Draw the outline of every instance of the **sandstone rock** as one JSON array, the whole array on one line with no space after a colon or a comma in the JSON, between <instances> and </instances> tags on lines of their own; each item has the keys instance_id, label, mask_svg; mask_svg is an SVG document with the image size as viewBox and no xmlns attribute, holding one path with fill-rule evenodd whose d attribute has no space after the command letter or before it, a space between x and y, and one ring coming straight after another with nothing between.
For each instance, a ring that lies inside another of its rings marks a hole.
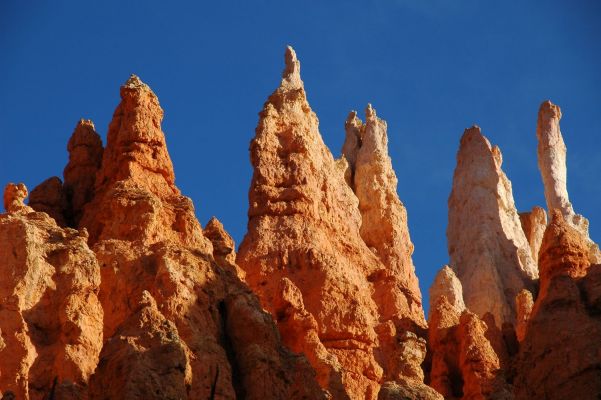
<instances>
[{"instance_id":1,"label":"sandstone rock","mask_svg":"<svg viewBox=\"0 0 601 400\"><path fill-rule=\"evenodd\" d=\"M552 213L552 220L545 232L540 250L539 261L540 287L540 296L545 296L549 285L553 277L559 275L566 275L576 279L585 276L587 270L591 264L588 255L588 248L587 238L578 230L565 220L560 210L556 209Z\"/></svg>"},{"instance_id":2,"label":"sandstone rock","mask_svg":"<svg viewBox=\"0 0 601 400\"><path fill-rule=\"evenodd\" d=\"M15 185L9 184L4 195L5 203L8 213L0 214L0 276L0 330L2 338L0 348L0 387L4 396L10 397L10 393L18 399L42 399L52 390L56 398L85 398L88 379L95 369L102 344L102 327L103 313L97 295L100 279L99 267L93 252L86 245L86 233L59 227L47 214L35 212L22 204L28 192L23 184Z\"/></svg>"},{"instance_id":3,"label":"sandstone rock","mask_svg":"<svg viewBox=\"0 0 601 400\"><path fill-rule=\"evenodd\" d=\"M64 189L69 205L67 213L67 219L72 226L77 226L82 215L84 206L92 199L94 192L94 187L96 179L96 175L102 163L103 151L102 141L99 134L95 130L94 123L90 120L81 119L77 124L67 146L69 154L69 161L63 172L64 180Z\"/></svg>"},{"instance_id":4,"label":"sandstone rock","mask_svg":"<svg viewBox=\"0 0 601 400\"><path fill-rule=\"evenodd\" d=\"M33 208L35 211L44 212L54 219L59 226L66 227L66 221L64 215L67 208L67 200L63 188L63 184L59 177L51 177L33 189L29 197L29 206Z\"/></svg>"},{"instance_id":5,"label":"sandstone rock","mask_svg":"<svg viewBox=\"0 0 601 400\"><path fill-rule=\"evenodd\" d=\"M562 116L560 108L547 100L541 104L539 111L537 125L538 151L538 162L545 189L545 196L549 213L556 209L560 210L565 220L581 232L586 239L589 247L588 253L591 263L601 263L601 252L598 245L589 238L588 228L589 222L584 216L575 213L567 192L567 174L566 157L567 149L562 136L559 123Z\"/></svg>"},{"instance_id":6,"label":"sandstone rock","mask_svg":"<svg viewBox=\"0 0 601 400\"><path fill-rule=\"evenodd\" d=\"M404 381L399 383L395 382L387 382L383 384L378 395L378 400L442 400L445 398L433 389L423 384L419 385L412 381Z\"/></svg>"},{"instance_id":7,"label":"sandstone rock","mask_svg":"<svg viewBox=\"0 0 601 400\"><path fill-rule=\"evenodd\" d=\"M264 307L277 318L276 304L281 303L282 278L288 278L302 295L303 306L317 323L316 330L320 342L327 349L328 355L317 354L322 348L314 343L315 337L309 336L305 344L297 344L297 348L314 349L316 353L308 356L318 375L323 378L339 374L330 359L336 358L342 367L342 381L348 395L352 398L376 399L383 368L376 361L374 351L376 344L377 306L370 296L371 288L366 277L383 268L378 260L362 241L359 232L361 221L357 200L319 134L317 118L308 105L300 74L300 65L293 50L289 47L286 52L286 65L279 88L270 96L261 113L255 137L251 143L251 160L254 170L249 197L250 203L248 232L239 248L237 262L246 272L246 280L260 298ZM286 343L295 342L296 338L285 337L286 331L280 331Z\"/></svg>"},{"instance_id":8,"label":"sandstone rock","mask_svg":"<svg viewBox=\"0 0 601 400\"><path fill-rule=\"evenodd\" d=\"M242 280L244 280L245 273L236 263L235 243L233 239L225 229L221 223L216 217L212 217L203 229L203 233L206 238L210 240L213 246L213 256L216 262L223 268L228 268L235 272L238 277Z\"/></svg>"},{"instance_id":9,"label":"sandstone rock","mask_svg":"<svg viewBox=\"0 0 601 400\"><path fill-rule=\"evenodd\" d=\"M217 220L212 221L203 232L195 216L191 200L181 195L174 183L174 177L160 124L163 113L153 92L135 76L121 88L122 100L110 125L108 139L95 187L94 197L86 204L80 224L91 231L90 241L101 266L102 283L99 295L105 313L104 326L105 347L90 393L91 398L180 398L261 399L269 397L276 399L325 399L325 394L318 386L314 372L304 357L292 353L283 347L272 320L261 308L258 301L236 275L234 243ZM130 372L115 376L120 371Z\"/></svg>"},{"instance_id":10,"label":"sandstone rock","mask_svg":"<svg viewBox=\"0 0 601 400\"><path fill-rule=\"evenodd\" d=\"M597 299L601 298L601 266L597 265L590 266L588 262L587 242L582 233L565 221L561 211L556 209L552 215L552 221L545 233L539 259L541 276L540 291L532 310L525 336L520 346L520 351L516 361L516 375L514 382L516 399L546 398L550 400L572 398L587 400L597 399L601 389L601 353L598 348L598 343L601 338L601 321Z\"/></svg>"},{"instance_id":11,"label":"sandstone rock","mask_svg":"<svg viewBox=\"0 0 601 400\"><path fill-rule=\"evenodd\" d=\"M286 52L286 65L280 85L265 103L251 146L251 161L254 171L249 197L249 229L239 249L237 262L246 272L246 280L260 298L264 307L276 318L283 341L295 350L303 350L317 372L321 384L340 399L340 381L345 395L353 399L376 399L382 379L392 379L402 371L415 371L399 357L397 362L389 363L390 354L398 354L400 344L397 339L407 330L415 330L424 324L422 307L412 308L421 297L411 298L402 289L412 287L412 282L403 280L412 267L410 260L411 251L403 208L396 196L396 181L390 169L383 123L370 114L370 130L363 155L335 161L319 134L317 118L308 104L300 74L300 65L293 50L289 47ZM392 223L385 222L382 215L379 220L388 225L380 236L382 253L368 247L361 232L361 225L375 224L378 218L360 212L360 202L346 182L351 182L349 175L353 164L355 174L353 182L362 182L368 178L378 182L378 197L373 207L393 219ZM391 199L391 206L384 204L384 199ZM386 248L398 244L398 249ZM396 277L394 272L405 272Z\"/></svg>"},{"instance_id":12,"label":"sandstone rock","mask_svg":"<svg viewBox=\"0 0 601 400\"><path fill-rule=\"evenodd\" d=\"M460 313L466 308L463 298L463 291L461 283L453 271L449 266L445 265L439 271L435 277L429 291L430 297L430 315L435 308L440 297L444 296L449 303Z\"/></svg>"},{"instance_id":13,"label":"sandstone rock","mask_svg":"<svg viewBox=\"0 0 601 400\"><path fill-rule=\"evenodd\" d=\"M538 255L545 230L547 226L547 216L543 208L534 206L531 212L524 212L519 214L521 224L528 242L530 246L532 258L535 264L538 265Z\"/></svg>"},{"instance_id":14,"label":"sandstone rock","mask_svg":"<svg viewBox=\"0 0 601 400\"><path fill-rule=\"evenodd\" d=\"M432 363L430 375L430 385L447 399L511 399L511 389L506 380L498 352L507 352L503 349L496 350L504 344L494 342L499 340L498 335L493 331L496 327L490 326L476 315L468 310L461 311L447 300L446 295L440 295L437 300L431 312L429 331L429 344L432 355Z\"/></svg>"},{"instance_id":15,"label":"sandstone rock","mask_svg":"<svg viewBox=\"0 0 601 400\"><path fill-rule=\"evenodd\" d=\"M161 128L163 113L156 96L149 87L133 74L121 88L121 102L117 108L110 124L101 167L97 174L94 197L84 208L80 224L89 230L91 244L104 239L115 239L140 242L150 244L165 240L175 240L186 245L201 247L208 251L212 245L202 234L202 230L194 215L194 207L190 199L181 195L174 183L175 179L172 165ZM99 147L88 125L80 135L77 130L72 143L74 153L79 143L94 142L92 154L85 153L90 163L98 155ZM73 176L71 185L80 184L79 189L88 190L86 183ZM79 168L74 167L72 171L75 176ZM72 158L70 163L77 164ZM84 170L80 164L79 171Z\"/></svg>"},{"instance_id":16,"label":"sandstone rock","mask_svg":"<svg viewBox=\"0 0 601 400\"><path fill-rule=\"evenodd\" d=\"M348 161L352 172L352 187L359 200L359 208L361 215L361 224L360 233L366 245L373 250L385 267L374 280L375 300L379 307L381 321L393 320L397 326L404 320L409 320L421 327L426 327L423 312L420 289L411 257L414 247L410 240L407 219L407 213L397 194L397 179L388 152L387 123L377 116L375 111L369 103L365 111L366 117L365 125L358 119L355 112L351 113L345 125L346 131L346 138L343 148L343 154Z\"/></svg>"},{"instance_id":17,"label":"sandstone rock","mask_svg":"<svg viewBox=\"0 0 601 400\"><path fill-rule=\"evenodd\" d=\"M3 195L4 207L6 212L13 213L26 213L34 210L30 207L25 205L24 200L28 197L28 192L26 186L22 183L16 184L10 183L6 185Z\"/></svg>"},{"instance_id":18,"label":"sandstone rock","mask_svg":"<svg viewBox=\"0 0 601 400\"><path fill-rule=\"evenodd\" d=\"M524 288L530 289L538 272L531 255L530 247L522 229L513 198L511 184L501 169L502 157L498 147L492 147L489 142L481 133L477 126L466 130L461 140L453 182L453 187L449 200L449 221L447 232L449 252L452 266L463 287L464 300L467 307L481 317L488 312L492 313L499 328L505 323L515 323L515 296Z\"/></svg>"},{"instance_id":19,"label":"sandstone rock","mask_svg":"<svg viewBox=\"0 0 601 400\"><path fill-rule=\"evenodd\" d=\"M528 324L534 303L532 293L525 289L523 289L516 297L516 334L518 342L522 342L526 336Z\"/></svg>"}]
</instances>

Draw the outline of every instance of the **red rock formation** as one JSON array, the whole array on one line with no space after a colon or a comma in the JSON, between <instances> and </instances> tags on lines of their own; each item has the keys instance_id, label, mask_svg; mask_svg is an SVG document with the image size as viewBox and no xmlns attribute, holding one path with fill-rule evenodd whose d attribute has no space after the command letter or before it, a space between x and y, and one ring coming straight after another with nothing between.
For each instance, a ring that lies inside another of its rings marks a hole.
<instances>
[{"instance_id":1,"label":"red rock formation","mask_svg":"<svg viewBox=\"0 0 601 400\"><path fill-rule=\"evenodd\" d=\"M541 276L540 281L540 292L534 304L525 336L520 346L520 350L516 363L515 392L517 400L539 398L551 400L569 398L587 400L597 399L601 391L601 354L597 345L601 339L601 309L599 300L601 296L601 266L597 265L591 266L588 260L588 241L584 235L564 220L561 210L556 210L552 215L552 221L545 233L539 259Z\"/></svg>"},{"instance_id":2,"label":"red rock formation","mask_svg":"<svg viewBox=\"0 0 601 400\"><path fill-rule=\"evenodd\" d=\"M88 378L94 372L102 344L102 326L103 312L97 297L100 280L98 264L93 252L88 248L86 232L60 228L46 213L35 212L22 203L27 194L26 186L9 184L4 193L5 206L8 212L0 215L0 351L0 392L9 399L11 395L18 399L43 399L53 390L56 398L85 398Z\"/></svg>"},{"instance_id":3,"label":"red rock formation","mask_svg":"<svg viewBox=\"0 0 601 400\"><path fill-rule=\"evenodd\" d=\"M248 232L239 249L237 261L247 274L246 279L259 296L264 306L276 319L284 342L294 349L305 352L318 374L321 385L331 391L335 398L376 399L382 380L399 379L404 373L415 374L409 364L421 364L413 358L402 359L403 347L401 338L404 332L425 325L416 281L406 278L414 272L410 257L412 248L406 229L406 216L396 194L396 181L387 156L385 126L372 111L368 118L369 131L364 139L365 151L358 150L352 184L357 189L359 200L344 179L350 164L335 161L319 134L317 118L308 104L300 74L300 65L293 50L289 47L286 52L286 65L280 85L265 103L251 146L251 160L254 170L249 199L249 219ZM368 189L362 186L369 177L378 183L371 212L367 203ZM383 240L365 244L368 233L376 234ZM408 376L419 385L420 377ZM380 247L370 250L369 244Z\"/></svg>"},{"instance_id":4,"label":"red rock formation","mask_svg":"<svg viewBox=\"0 0 601 400\"><path fill-rule=\"evenodd\" d=\"M91 200L94 194L94 187L96 179L96 175L101 165L103 154L103 148L101 139L99 135L96 131L92 121L83 119L78 122L67 146L69 154L69 161L63 172L64 180L64 189L69 205L66 217L70 224L77 226L82 215L84 206Z\"/></svg>"},{"instance_id":5,"label":"red rock formation","mask_svg":"<svg viewBox=\"0 0 601 400\"><path fill-rule=\"evenodd\" d=\"M66 169L64 186L56 177L41 185L31 203L39 208L79 223L80 231L59 228L49 216L22 204L28 193L24 185L8 185L4 198L8 214L0 216L0 234L7 238L0 245L0 267L15 280L2 282L5 293L1 304L16 304L1 310L8 315L0 321L2 332L19 331L18 336L5 336L2 349L10 352L11 357L0 357L0 390L8 396L10 391L20 399L40 399L52 391L61 398L80 399L171 398L320 399L326 396L317 383L314 370L303 356L292 352L283 346L271 316L262 310L257 299L238 277L233 241L217 220L210 221L204 232L196 219L191 200L181 195L174 183L174 174L160 126L162 110L154 93L135 76L121 88L122 100L110 125L107 145L104 151L90 122L81 121L69 142L70 160ZM56 206L61 195L66 193L68 202L63 214ZM89 175L97 176L93 187ZM58 386L52 390L55 375Z\"/></svg>"},{"instance_id":6,"label":"red rock formation","mask_svg":"<svg viewBox=\"0 0 601 400\"><path fill-rule=\"evenodd\" d=\"M410 240L407 219L407 213L397 194L397 179L388 153L387 124L377 116L375 111L369 103L366 109L366 121L364 125L357 117L355 112L351 113L345 125L347 131L342 153L349 162L352 179L351 187L359 200L359 208L361 215L361 224L360 233L365 243L378 257L385 267L374 280L375 300L379 308L381 321L393 320L398 327L405 319L422 327L426 327L422 306L420 289L411 257L414 247Z\"/></svg>"}]
</instances>

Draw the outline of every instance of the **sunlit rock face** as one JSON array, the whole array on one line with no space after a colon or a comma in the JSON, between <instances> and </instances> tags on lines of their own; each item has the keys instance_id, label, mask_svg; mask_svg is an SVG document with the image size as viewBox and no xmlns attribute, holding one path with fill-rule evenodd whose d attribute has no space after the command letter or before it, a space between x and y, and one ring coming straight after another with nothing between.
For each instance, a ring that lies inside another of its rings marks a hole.
<instances>
[{"instance_id":1,"label":"sunlit rock face","mask_svg":"<svg viewBox=\"0 0 601 400\"><path fill-rule=\"evenodd\" d=\"M448 245L451 265L463 287L463 295L466 306L481 317L488 313L492 314L498 327L506 323L514 323L516 318L515 305L515 297L522 289L533 287L533 281L538 275L538 270L532 256L531 249L523 231L513 198L511 183L502 170L502 156L499 148L492 146L477 126L466 130L461 139L449 202L449 221L447 231Z\"/></svg>"},{"instance_id":2,"label":"sunlit rock face","mask_svg":"<svg viewBox=\"0 0 601 400\"><path fill-rule=\"evenodd\" d=\"M24 185L8 185L3 198L7 214L0 214L0 269L4 271L0 289L2 342L0 346L0 391L5 398L34 399L60 398L65 399L236 399L326 399L328 394L319 387L314 369L302 354L296 354L283 346L272 317L262 309L257 298L240 279L241 271L235 263L235 243L216 219L203 230L196 219L192 202L178 190L161 125L163 113L155 93L135 75L121 87L121 100L109 128L107 145L104 149L90 121L80 121L69 143L70 159L65 171L65 183L54 177L43 183L33 193L30 207L22 203L28 193ZM78 230L59 227L56 222L76 226Z\"/></svg>"},{"instance_id":3,"label":"sunlit rock face","mask_svg":"<svg viewBox=\"0 0 601 400\"><path fill-rule=\"evenodd\" d=\"M344 123L345 138L340 159L334 158L320 135L317 117L309 106L295 51L288 47L281 83L265 103L249 150L254 174L249 191L248 231L239 249L216 216L202 228L196 217L193 202L179 191L162 126L163 110L154 91L133 74L120 89L121 100L110 123L105 147L91 120L79 120L67 145L69 159L62 176L46 179L29 193L24 183L6 185L3 198L5 212L0 214L0 396L3 400L206 399L463 400L598 399L601 394L601 351L601 269L598 246L588 237L588 220L574 212L567 193L566 149L559 127L560 109L548 101L541 105L537 127L539 163L548 206L517 214L510 182L503 172L501 151L484 137L477 126L466 130L461 140L449 203L448 245L450 260L437 274L430 288L429 318L426 322L412 256L407 211L397 195L398 181L389 155L387 125L368 104L363 121L352 111Z\"/></svg>"},{"instance_id":4,"label":"sunlit rock face","mask_svg":"<svg viewBox=\"0 0 601 400\"><path fill-rule=\"evenodd\" d=\"M354 120L359 134L354 143L347 143L343 151L349 159L335 160L323 141L318 129L318 119L308 104L300 72L300 64L293 50L288 47L285 57L286 64L280 85L265 103L251 146L251 161L254 171L249 197L249 219L248 232L239 249L237 260L246 273L246 280L259 296L264 306L276 319L284 342L295 349L304 349L317 373L322 387L326 388L337 398L376 399L382 380L409 379L422 386L422 378L414 373L424 355L402 358L404 332L417 332L425 326L421 298L410 257L413 247L409 239L405 211L396 194L396 181L387 152L386 126L368 106L366 125ZM306 321L303 329L292 329L295 323L290 319Z\"/></svg>"},{"instance_id":5,"label":"sunlit rock face","mask_svg":"<svg viewBox=\"0 0 601 400\"><path fill-rule=\"evenodd\" d=\"M567 191L567 149L560 128L560 122L562 115L560 107L547 100L540 105L537 124L538 154L538 163L543 181L548 211L559 210L566 221L580 231L587 241L589 258L592 263L601 263L601 252L598 245L590 239L588 231L589 222L584 216L575 213Z\"/></svg>"}]
</instances>

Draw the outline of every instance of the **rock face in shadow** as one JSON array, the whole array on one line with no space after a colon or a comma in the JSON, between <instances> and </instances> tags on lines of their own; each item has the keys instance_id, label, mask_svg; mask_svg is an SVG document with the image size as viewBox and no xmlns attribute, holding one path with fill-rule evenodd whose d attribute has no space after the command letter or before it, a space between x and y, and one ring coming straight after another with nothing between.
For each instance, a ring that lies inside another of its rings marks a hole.
<instances>
[{"instance_id":1,"label":"rock face in shadow","mask_svg":"<svg viewBox=\"0 0 601 400\"><path fill-rule=\"evenodd\" d=\"M516 316L515 309L515 297L523 288L531 288L538 272L532 257L531 249L522 229L514 203L511 184L501 169L502 156L498 147L492 147L489 142L481 133L477 126L466 130L461 140L449 203L449 222L447 230L448 245L451 265L462 284L465 303L467 307L481 317L488 313L492 314L498 327L506 323L514 324Z\"/></svg>"},{"instance_id":2,"label":"rock face in shadow","mask_svg":"<svg viewBox=\"0 0 601 400\"><path fill-rule=\"evenodd\" d=\"M570 398L587 399L598 399L601 392L601 354L597 346L601 338L601 265L591 265L588 256L589 245L586 237L578 230L565 220L561 211L556 208L552 220L545 233L540 253L540 293L534 304L525 334L516 363L517 374L514 383L516 400L542 398L553 400Z\"/></svg>"},{"instance_id":3,"label":"rock face in shadow","mask_svg":"<svg viewBox=\"0 0 601 400\"><path fill-rule=\"evenodd\" d=\"M395 192L396 182L387 153L385 125L368 107L368 126L361 143L365 148L348 146L351 164L345 159L335 160L323 141L318 129L318 120L308 104L300 72L300 64L293 49L286 50L286 64L280 85L265 103L251 146L251 160L254 170L249 197L249 219L248 232L239 249L237 262L246 272L246 280L260 298L264 307L274 315L285 343L294 349L303 349L317 372L320 384L331 392L335 398L375 399L384 380L397 380L413 369L405 364L422 364L414 359L400 360L393 355L403 351L401 337L406 331L417 332L425 325L419 292L410 257L412 248L406 229L406 214ZM365 187L368 177L375 183L374 189ZM365 238L373 234L374 241L369 243Z\"/></svg>"}]
</instances>

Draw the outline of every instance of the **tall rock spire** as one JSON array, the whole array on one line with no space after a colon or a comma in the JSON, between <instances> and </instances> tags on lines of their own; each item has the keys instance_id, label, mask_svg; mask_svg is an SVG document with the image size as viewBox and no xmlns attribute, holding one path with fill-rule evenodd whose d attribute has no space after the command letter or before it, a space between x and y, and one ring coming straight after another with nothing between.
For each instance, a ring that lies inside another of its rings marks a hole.
<instances>
[{"instance_id":1,"label":"tall rock spire","mask_svg":"<svg viewBox=\"0 0 601 400\"><path fill-rule=\"evenodd\" d=\"M77 226L82 215L84 206L91 200L94 194L94 187L96 179L96 175L101 165L103 156L103 147L100 135L96 132L95 127L92 121L81 119L77 124L73 133L68 143L69 161L65 168L63 173L64 181L64 189L69 205L69 209L66 217L73 226Z\"/></svg>"},{"instance_id":2,"label":"tall rock spire","mask_svg":"<svg viewBox=\"0 0 601 400\"><path fill-rule=\"evenodd\" d=\"M335 398L358 398L375 399L382 380L395 378L413 368L403 368L404 363L417 363L417 370L422 360L402 361L403 343L409 348L414 342L401 335L416 322L395 325L392 316L399 317L411 315L405 304L405 314L396 315L399 302L408 302L395 276L365 243L361 234L362 216L359 210L359 201L345 180L344 174L348 163L338 163L325 145L319 132L317 117L308 104L299 71L300 65L292 49L287 47L285 57L286 64L281 83L264 105L250 150L254 172L249 195L249 215L248 232L239 249L237 262L246 272L246 280L260 298L265 308L275 316L284 342L296 351L305 351L317 373L320 384L329 390ZM389 279L396 292L385 300L394 299L389 310L380 297L379 280ZM384 134L380 126L374 126L373 141L381 141ZM291 327L299 320L305 321L303 329ZM417 386L422 384L419 377L412 374ZM393 184L387 180L382 185Z\"/></svg>"},{"instance_id":3,"label":"tall rock spire","mask_svg":"<svg viewBox=\"0 0 601 400\"><path fill-rule=\"evenodd\" d=\"M138 240L148 244L165 240L208 249L211 243L203 236L200 225L194 216L194 209L191 199L181 195L175 183L173 168L161 127L163 112L157 97L150 88L135 75L131 76L120 89L121 101L115 111L109 127L106 147L102 155L102 164L96 175L93 199L86 204L79 225L88 229L91 243L104 239ZM77 145L92 144L92 149L81 156L92 172L99 153L98 144L87 123L75 130L80 133L70 145L74 154L78 151ZM70 168L76 161L72 158L65 172L65 185L77 189L71 197L76 200L88 191L88 182L77 177L78 168Z\"/></svg>"},{"instance_id":4,"label":"tall rock spire","mask_svg":"<svg viewBox=\"0 0 601 400\"><path fill-rule=\"evenodd\" d=\"M601 263L601 252L598 246L590 239L588 230L589 222L584 216L575 213L567 192L567 167L566 163L567 149L560 128L560 122L562 115L560 107L547 100L542 103L539 109L536 134L538 139L538 162L544 185L545 195L549 214L556 209L560 211L566 221L580 231L587 240L589 248L588 252L590 261L594 263Z\"/></svg>"},{"instance_id":5,"label":"tall rock spire","mask_svg":"<svg viewBox=\"0 0 601 400\"><path fill-rule=\"evenodd\" d=\"M462 138L457 156L457 166L454 173L452 191L449 198L449 219L447 234L451 265L462 284L465 303L469 309L482 317L489 312L495 317L495 322L499 328L506 322L515 323L515 297L522 289L531 287L538 274L537 268L532 258L530 247L521 226L519 217L515 207L511 184L501 168L502 156L498 146L492 147L488 140L482 135L478 126L466 130Z\"/></svg>"},{"instance_id":6,"label":"tall rock spire","mask_svg":"<svg viewBox=\"0 0 601 400\"><path fill-rule=\"evenodd\" d=\"M114 182L128 179L141 184L156 194L179 194L174 184L175 179L172 162L167 151L164 134L161 129L161 123L164 116L157 97L147 84L143 82L135 75L131 75L120 90L121 102L115 111L109 127L107 142L102 164L96 184L97 189Z\"/></svg>"},{"instance_id":7,"label":"tall rock spire","mask_svg":"<svg viewBox=\"0 0 601 400\"><path fill-rule=\"evenodd\" d=\"M401 202L397 193L398 180L392 166L392 162L388 154L387 123L378 117L372 105L368 104L365 111L366 121L364 125L355 112L351 112L345 124L346 136L342 151L344 157L348 160L351 171L352 181L351 186L359 200L359 208L362 218L360 232L362 238L367 246L372 249L386 268L382 272L374 281L377 299L376 303L380 305L381 320L395 319L397 323L406 318L421 326L425 326L420 289L411 257L414 247L410 240L406 209Z\"/></svg>"}]
</instances>

